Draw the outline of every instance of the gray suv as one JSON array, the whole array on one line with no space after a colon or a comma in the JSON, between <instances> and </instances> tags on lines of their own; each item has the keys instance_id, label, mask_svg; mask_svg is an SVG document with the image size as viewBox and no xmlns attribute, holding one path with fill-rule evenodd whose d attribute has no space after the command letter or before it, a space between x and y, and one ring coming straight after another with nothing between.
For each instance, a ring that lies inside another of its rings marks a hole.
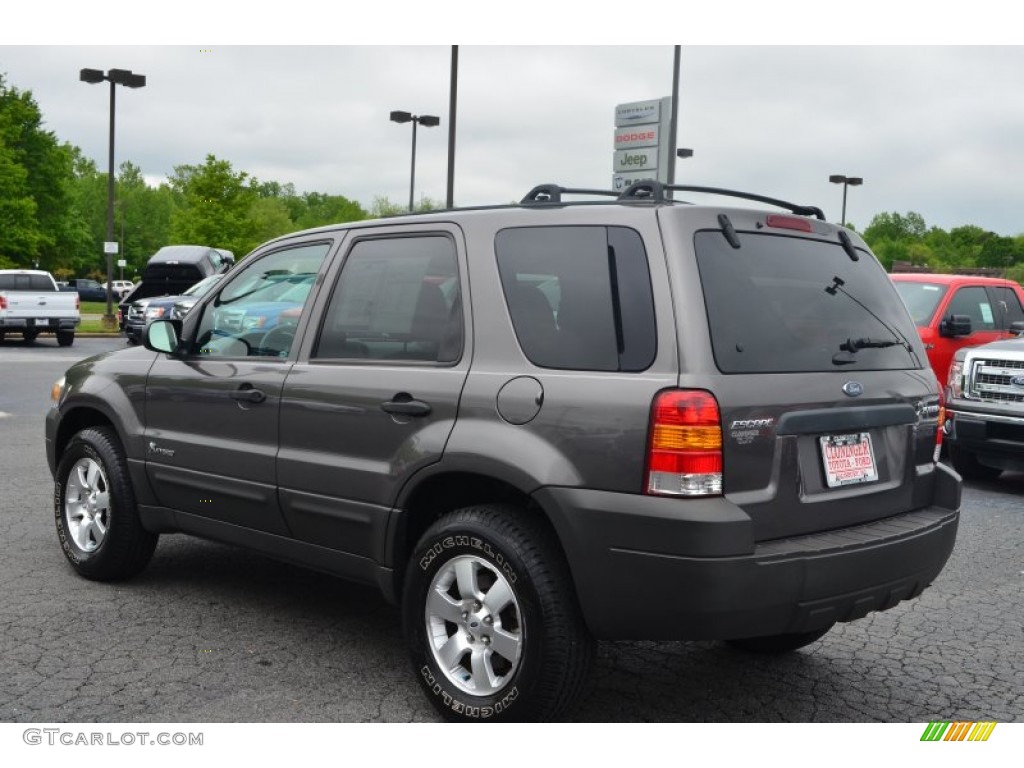
<instances>
[{"instance_id":1,"label":"gray suv","mask_svg":"<svg viewBox=\"0 0 1024 768\"><path fill-rule=\"evenodd\" d=\"M320 228L276 239L253 252L179 323L160 320L146 328L143 348L121 350L74 365L59 383L46 423L47 456L56 483L55 523L63 551L76 572L96 581L128 578L146 566L161 534L180 532L230 543L378 587L401 608L413 673L438 711L451 720L548 719L562 717L583 690L596 639L715 639L752 652L785 653L814 642L832 627L918 596L941 571L954 546L960 507L960 477L937 462L942 411L938 387L913 324L884 270L855 233L828 223L819 209L737 192L643 182L620 195L538 186L519 205L443 211ZM671 191L727 194L774 207L722 207L674 202Z\"/></svg>"}]
</instances>

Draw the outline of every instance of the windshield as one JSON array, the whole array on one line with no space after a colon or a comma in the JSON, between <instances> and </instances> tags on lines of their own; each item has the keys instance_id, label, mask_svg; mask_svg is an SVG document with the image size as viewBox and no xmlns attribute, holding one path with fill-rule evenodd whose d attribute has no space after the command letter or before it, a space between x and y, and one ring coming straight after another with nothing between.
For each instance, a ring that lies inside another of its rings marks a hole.
<instances>
[{"instance_id":1,"label":"windshield","mask_svg":"<svg viewBox=\"0 0 1024 768\"><path fill-rule=\"evenodd\" d=\"M213 287L223 275L217 274L203 279L184 292L182 295L196 297L201 297Z\"/></svg>"},{"instance_id":2,"label":"windshield","mask_svg":"<svg viewBox=\"0 0 1024 768\"><path fill-rule=\"evenodd\" d=\"M919 343L915 329L887 274L866 251L854 262L838 242L766 234L742 233L740 249L734 249L719 230L697 232L695 244L716 364L723 373L754 373L902 369L922 367L913 345Z\"/></svg>"},{"instance_id":3,"label":"windshield","mask_svg":"<svg viewBox=\"0 0 1024 768\"><path fill-rule=\"evenodd\" d=\"M909 312L915 324L919 326L928 326L941 300L947 289L947 286L931 283L901 281L893 280L894 284Z\"/></svg>"}]
</instances>

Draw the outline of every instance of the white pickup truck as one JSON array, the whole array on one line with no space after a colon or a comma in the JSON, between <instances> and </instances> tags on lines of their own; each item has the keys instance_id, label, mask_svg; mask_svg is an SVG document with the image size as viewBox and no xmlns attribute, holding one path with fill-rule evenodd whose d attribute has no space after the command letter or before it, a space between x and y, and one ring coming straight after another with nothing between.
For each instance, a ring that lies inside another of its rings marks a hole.
<instances>
[{"instance_id":1,"label":"white pickup truck","mask_svg":"<svg viewBox=\"0 0 1024 768\"><path fill-rule=\"evenodd\" d=\"M79 299L77 293L61 292L49 272L36 270L0 269L0 342L9 333L13 332L21 335L27 343L32 343L41 332L55 333L59 346L69 346L73 344L76 329L80 322Z\"/></svg>"}]
</instances>

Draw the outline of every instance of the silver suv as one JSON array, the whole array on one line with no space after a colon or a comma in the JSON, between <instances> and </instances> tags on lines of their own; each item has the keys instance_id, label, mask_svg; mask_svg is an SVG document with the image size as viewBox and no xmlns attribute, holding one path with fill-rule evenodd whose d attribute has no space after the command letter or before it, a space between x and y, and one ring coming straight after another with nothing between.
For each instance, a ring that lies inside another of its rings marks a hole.
<instances>
[{"instance_id":1,"label":"silver suv","mask_svg":"<svg viewBox=\"0 0 1024 768\"><path fill-rule=\"evenodd\" d=\"M769 209L694 205L671 200L663 186L646 181L609 200L567 201L574 191L550 185L534 189L519 205L444 211L320 228L276 239L253 252L179 323L159 320L145 330L145 348L123 350L77 364L60 381L46 424L47 457L56 482L55 521L64 555L81 575L96 580L124 579L147 565L161 533L182 532L231 543L376 586L401 608L413 672L438 712L452 719L547 719L561 717L581 694L596 638L717 639L754 652L787 652L814 642L835 625L916 597L938 575L954 546L960 507L960 478L936 461L942 433L939 391L913 324L885 272L856 234L826 222L819 209L725 190L673 186L674 192L714 192L773 206Z\"/></svg>"}]
</instances>

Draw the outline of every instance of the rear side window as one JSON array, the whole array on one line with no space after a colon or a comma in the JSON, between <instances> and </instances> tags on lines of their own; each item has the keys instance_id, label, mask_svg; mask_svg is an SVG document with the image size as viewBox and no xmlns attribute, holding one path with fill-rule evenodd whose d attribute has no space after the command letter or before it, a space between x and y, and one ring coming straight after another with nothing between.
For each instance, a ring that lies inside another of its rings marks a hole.
<instances>
[{"instance_id":1,"label":"rear side window","mask_svg":"<svg viewBox=\"0 0 1024 768\"><path fill-rule=\"evenodd\" d=\"M356 243L347 257L330 299L321 333L312 357L322 359L357 359L453 363L462 355L463 325L455 245L447 236L424 235L367 239Z\"/></svg>"},{"instance_id":2,"label":"rear side window","mask_svg":"<svg viewBox=\"0 0 1024 768\"><path fill-rule=\"evenodd\" d=\"M1017 294L1013 289L1005 287L993 287L992 292L1003 318L1001 328L1007 331L1012 323L1024 321L1024 312Z\"/></svg>"},{"instance_id":3,"label":"rear side window","mask_svg":"<svg viewBox=\"0 0 1024 768\"><path fill-rule=\"evenodd\" d=\"M864 251L854 262L838 243L776 235L743 233L739 250L731 247L720 230L697 232L694 239L716 365L724 373L767 373L921 368L923 355L914 326L891 281L876 260Z\"/></svg>"},{"instance_id":4,"label":"rear side window","mask_svg":"<svg viewBox=\"0 0 1024 768\"><path fill-rule=\"evenodd\" d=\"M503 289L516 335L526 357L537 366L558 369L614 371L642 371L652 364L656 350L654 309L646 252L638 232L622 227L540 227L503 230L496 235L495 246Z\"/></svg>"}]
</instances>

